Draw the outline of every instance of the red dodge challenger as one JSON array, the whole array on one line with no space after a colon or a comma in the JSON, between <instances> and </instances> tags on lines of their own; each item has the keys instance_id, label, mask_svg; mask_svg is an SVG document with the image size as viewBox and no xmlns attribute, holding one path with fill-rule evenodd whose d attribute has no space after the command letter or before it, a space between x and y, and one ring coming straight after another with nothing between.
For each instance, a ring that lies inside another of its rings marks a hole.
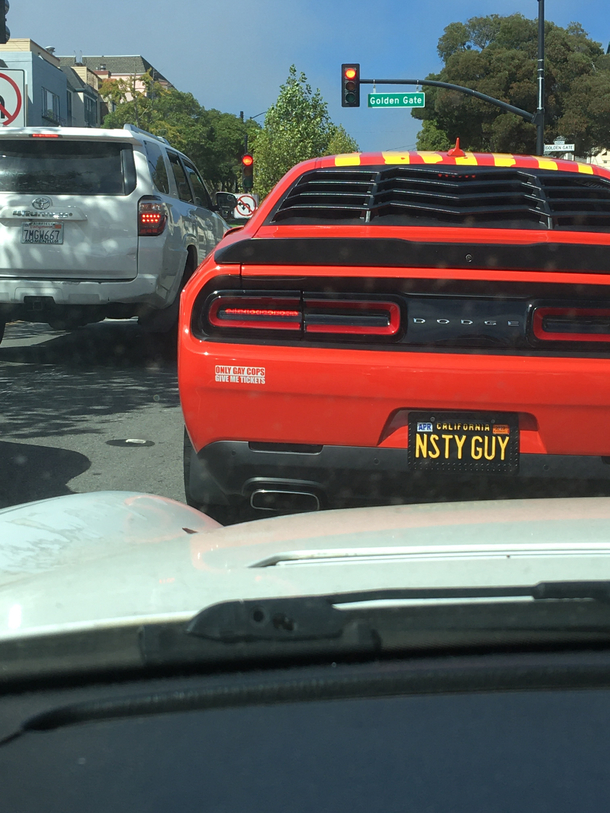
<instances>
[{"instance_id":1,"label":"red dodge challenger","mask_svg":"<svg viewBox=\"0 0 610 813\"><path fill-rule=\"evenodd\" d=\"M569 475L590 478L610 477L610 172L590 164L528 156L465 153L458 148L449 152L389 152L322 157L296 165L275 187L245 227L228 234L202 264L182 294L179 345L179 385L185 421L185 488L188 502L217 517L241 516L246 507L280 512L407 500L416 482Z\"/></svg>"}]
</instances>

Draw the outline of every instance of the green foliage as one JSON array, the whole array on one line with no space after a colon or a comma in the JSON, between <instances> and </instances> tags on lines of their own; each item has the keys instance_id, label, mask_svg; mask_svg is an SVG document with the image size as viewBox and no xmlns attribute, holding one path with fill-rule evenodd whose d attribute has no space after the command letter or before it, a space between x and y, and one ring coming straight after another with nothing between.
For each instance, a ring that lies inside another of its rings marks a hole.
<instances>
[{"instance_id":1,"label":"green foliage","mask_svg":"<svg viewBox=\"0 0 610 813\"><path fill-rule=\"evenodd\" d=\"M191 94L165 88L147 75L140 80L144 82L144 90L137 90L134 80L105 80L100 91L103 97L118 106L106 116L103 126L107 128L121 128L126 123L131 123L156 135L166 137L172 146L188 155L195 163L206 180L217 188L236 190L241 176L240 158L243 153L245 134L261 129L255 121L243 122L239 117L216 110L206 110Z\"/></svg>"},{"instance_id":2,"label":"green foliage","mask_svg":"<svg viewBox=\"0 0 610 813\"><path fill-rule=\"evenodd\" d=\"M267 110L264 127L257 135L253 145L255 189L263 198L284 174L294 165L307 159L337 152L351 152L358 148L355 142L341 127L331 123L326 103L318 90L313 92L304 73L297 74L294 64L289 70L287 81L282 85L276 102Z\"/></svg>"},{"instance_id":3,"label":"green foliage","mask_svg":"<svg viewBox=\"0 0 610 813\"><path fill-rule=\"evenodd\" d=\"M331 125L330 137L326 149L325 154L332 155L348 153L358 151L358 144L346 131L342 125Z\"/></svg>"},{"instance_id":4,"label":"green foliage","mask_svg":"<svg viewBox=\"0 0 610 813\"><path fill-rule=\"evenodd\" d=\"M445 64L440 74L426 77L474 89L533 113L537 106L536 62L537 56L537 21L527 19L520 14L504 17L493 14L448 25L438 43L438 52ZM600 45L590 39L577 22L564 29L550 22L545 23L545 143L560 135L575 144L578 156L610 146L610 58L604 54ZM460 136L461 147L470 150L527 153L535 152L536 128L516 115L502 112L496 107L458 92L437 88L426 88L426 108L412 110L412 116L424 121L416 143L419 149L442 150Z\"/></svg>"},{"instance_id":5,"label":"green foliage","mask_svg":"<svg viewBox=\"0 0 610 813\"><path fill-rule=\"evenodd\" d=\"M444 131L438 129L434 119L428 119L423 121L422 125L422 129L418 135L418 148L423 149L437 151L448 151L453 145L450 141L447 135ZM426 145L425 147L420 147L420 142Z\"/></svg>"}]
</instances>

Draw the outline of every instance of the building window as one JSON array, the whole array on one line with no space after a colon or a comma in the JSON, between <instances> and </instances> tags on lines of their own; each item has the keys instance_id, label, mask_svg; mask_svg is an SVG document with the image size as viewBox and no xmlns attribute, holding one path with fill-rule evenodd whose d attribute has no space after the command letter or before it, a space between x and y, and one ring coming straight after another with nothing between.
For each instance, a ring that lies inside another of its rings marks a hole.
<instances>
[{"instance_id":1,"label":"building window","mask_svg":"<svg viewBox=\"0 0 610 813\"><path fill-rule=\"evenodd\" d=\"M59 123L60 113L60 100L58 95L42 87L42 117L55 123Z\"/></svg>"},{"instance_id":2,"label":"building window","mask_svg":"<svg viewBox=\"0 0 610 813\"><path fill-rule=\"evenodd\" d=\"M97 105L96 100L86 95L85 94L84 101L84 111L85 123L90 126L96 126L97 122Z\"/></svg>"},{"instance_id":3,"label":"building window","mask_svg":"<svg viewBox=\"0 0 610 813\"><path fill-rule=\"evenodd\" d=\"M72 92L68 91L67 94L67 119L68 125L72 125Z\"/></svg>"}]
</instances>

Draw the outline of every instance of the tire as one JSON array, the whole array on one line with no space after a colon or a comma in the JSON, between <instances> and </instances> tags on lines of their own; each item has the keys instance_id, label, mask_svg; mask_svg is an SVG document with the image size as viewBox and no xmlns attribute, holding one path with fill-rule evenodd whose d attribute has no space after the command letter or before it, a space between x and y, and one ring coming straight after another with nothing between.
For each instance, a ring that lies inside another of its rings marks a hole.
<instances>
[{"instance_id":1,"label":"tire","mask_svg":"<svg viewBox=\"0 0 610 813\"><path fill-rule=\"evenodd\" d=\"M1 342L4 336L5 329L6 325L6 322L2 321L0 321L0 342Z\"/></svg>"},{"instance_id":2,"label":"tire","mask_svg":"<svg viewBox=\"0 0 610 813\"><path fill-rule=\"evenodd\" d=\"M190 506L202 511L203 510L202 503L195 499L190 489L191 463L191 456L195 454L186 429L185 427L183 442L183 470L184 486L186 503Z\"/></svg>"},{"instance_id":3,"label":"tire","mask_svg":"<svg viewBox=\"0 0 610 813\"><path fill-rule=\"evenodd\" d=\"M243 498L235 500L225 497L227 504L207 502L202 502L200 498L194 495L191 489L191 473L197 457L185 428L184 432L183 455L183 466L185 498L188 505L204 513L223 525L231 525L252 518L247 501Z\"/></svg>"}]
</instances>

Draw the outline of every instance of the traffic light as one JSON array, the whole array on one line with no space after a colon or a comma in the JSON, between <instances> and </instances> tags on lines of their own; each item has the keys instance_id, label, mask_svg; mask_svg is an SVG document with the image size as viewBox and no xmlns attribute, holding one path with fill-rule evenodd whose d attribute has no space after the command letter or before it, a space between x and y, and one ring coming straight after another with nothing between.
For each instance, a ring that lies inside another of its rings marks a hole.
<instances>
[{"instance_id":1,"label":"traffic light","mask_svg":"<svg viewBox=\"0 0 610 813\"><path fill-rule=\"evenodd\" d=\"M6 16L9 10L9 0L4 0L4 16L0 13L0 44L6 44L10 38L10 32L7 23ZM1 9L1 0L0 1L0 11Z\"/></svg>"},{"instance_id":2,"label":"traffic light","mask_svg":"<svg viewBox=\"0 0 610 813\"><path fill-rule=\"evenodd\" d=\"M342 86L342 107L360 107L360 64L342 64L342 70L341 80Z\"/></svg>"},{"instance_id":3,"label":"traffic light","mask_svg":"<svg viewBox=\"0 0 610 813\"><path fill-rule=\"evenodd\" d=\"M254 160L252 154L246 153L241 157L242 169L242 185L244 190L250 190L253 186L253 168Z\"/></svg>"}]
</instances>

